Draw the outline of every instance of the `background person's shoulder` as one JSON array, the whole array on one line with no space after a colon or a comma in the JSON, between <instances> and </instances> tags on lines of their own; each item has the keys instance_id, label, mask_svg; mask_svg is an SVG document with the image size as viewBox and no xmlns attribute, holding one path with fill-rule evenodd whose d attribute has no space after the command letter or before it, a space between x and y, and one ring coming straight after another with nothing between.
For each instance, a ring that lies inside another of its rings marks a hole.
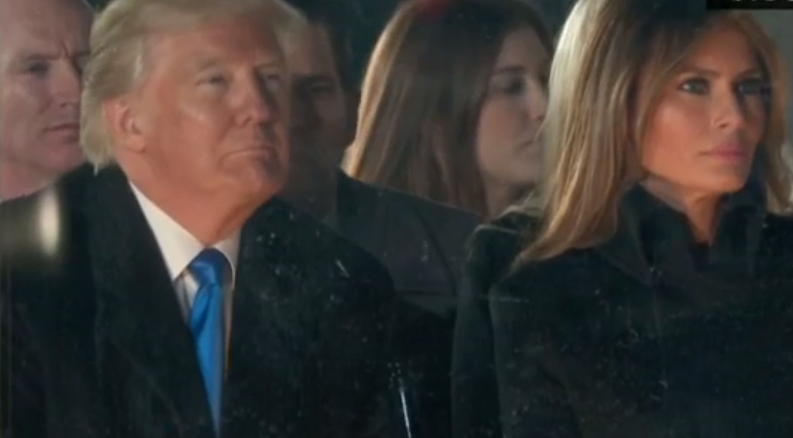
<instances>
[{"instance_id":1,"label":"background person's shoulder","mask_svg":"<svg viewBox=\"0 0 793 438\"><path fill-rule=\"evenodd\" d=\"M73 226L78 221L85 189L89 184L93 173L90 167L85 166L68 173L51 185L30 195L14 199L6 200L0 204L0 258L5 266L23 270L34 269L42 272L59 266L73 239Z\"/></svg>"},{"instance_id":2,"label":"background person's shoulder","mask_svg":"<svg viewBox=\"0 0 793 438\"><path fill-rule=\"evenodd\" d=\"M275 198L269 202L267 207L270 211L270 227L283 243L281 250L290 252L289 258L296 263L303 264L305 268L315 271L322 266L335 268L342 276L369 277L386 277L390 280L386 270L375 258L360 247L310 215L292 206L279 198Z\"/></svg>"}]
</instances>

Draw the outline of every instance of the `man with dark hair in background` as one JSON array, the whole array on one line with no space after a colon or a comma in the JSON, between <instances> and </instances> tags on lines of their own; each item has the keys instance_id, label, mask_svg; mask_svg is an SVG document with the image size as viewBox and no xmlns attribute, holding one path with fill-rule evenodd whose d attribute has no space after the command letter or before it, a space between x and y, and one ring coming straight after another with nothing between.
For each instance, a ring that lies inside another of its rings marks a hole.
<instances>
[{"instance_id":1,"label":"man with dark hair in background","mask_svg":"<svg viewBox=\"0 0 793 438\"><path fill-rule=\"evenodd\" d=\"M397 380L408 386L409 412L413 436L442 438L450 434L450 398L449 381L451 343L461 263L465 255L465 243L479 221L473 214L403 193L374 187L352 179L340 171L339 166L346 148L353 138L358 97L356 74L352 65L350 47L355 30L360 28L351 2L322 0L288 0L308 18L309 24L289 42L293 92L290 177L283 195L287 200L308 211L341 234L376 256L389 270L402 303L396 315L394 338L395 362L403 373Z\"/></svg>"}]
</instances>

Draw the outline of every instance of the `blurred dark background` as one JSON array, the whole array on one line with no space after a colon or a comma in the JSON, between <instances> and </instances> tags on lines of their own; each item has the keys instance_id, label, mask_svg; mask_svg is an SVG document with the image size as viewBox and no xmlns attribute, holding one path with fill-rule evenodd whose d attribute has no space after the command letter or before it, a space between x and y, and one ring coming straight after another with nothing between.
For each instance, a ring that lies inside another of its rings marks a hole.
<instances>
[{"instance_id":1,"label":"blurred dark background","mask_svg":"<svg viewBox=\"0 0 793 438\"><path fill-rule=\"evenodd\" d=\"M353 49L355 56L354 63L357 71L362 73L377 37L396 6L400 3L401 0L326 0L330 2L349 2L359 14L359 18L354 25L357 29L353 31L356 36ZM546 18L551 30L555 31L562 23L574 0L535 0L533 2ZM106 4L108 0L88 0L95 8L100 9Z\"/></svg>"},{"instance_id":2,"label":"blurred dark background","mask_svg":"<svg viewBox=\"0 0 793 438\"><path fill-rule=\"evenodd\" d=\"M326 0L330 2L339 1L350 2L359 12L360 16L355 25L354 62L356 70L362 74L367 60L379 33L396 6L402 0ZM759 11L755 13L758 18L775 38L785 56L788 63L791 84L793 84L793 29L790 25L793 21L793 11ZM550 28L554 33L559 30L568 12L576 0L532 0L545 17ZM788 104L788 132L793 134L793 104ZM95 7L99 9L106 4L107 0L89 0Z\"/></svg>"}]
</instances>

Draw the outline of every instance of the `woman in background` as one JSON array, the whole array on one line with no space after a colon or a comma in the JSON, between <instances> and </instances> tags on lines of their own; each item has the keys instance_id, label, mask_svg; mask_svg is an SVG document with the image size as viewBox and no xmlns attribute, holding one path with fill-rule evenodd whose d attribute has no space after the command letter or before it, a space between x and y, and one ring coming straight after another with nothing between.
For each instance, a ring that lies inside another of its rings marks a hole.
<instances>
[{"instance_id":1,"label":"woman in background","mask_svg":"<svg viewBox=\"0 0 793 438\"><path fill-rule=\"evenodd\" d=\"M344 168L352 177L472 211L486 218L493 218L532 189L539 172L541 147L537 137L539 127L544 118L546 101L546 79L552 48L551 39L537 12L523 0L457 0L436 3L436 10L429 1L408 1L400 7L385 29L376 46L364 79L356 139L348 152Z\"/></svg>"},{"instance_id":2,"label":"woman in background","mask_svg":"<svg viewBox=\"0 0 793 438\"><path fill-rule=\"evenodd\" d=\"M461 300L454 345L453 388L455 437L503 436L510 438L667 438L787 437L793 430L793 220L778 214L789 207L789 177L781 156L784 137L784 76L775 44L751 16L734 11L710 11L690 0L579 0L563 29L551 71L544 176L538 192L543 203L539 219L507 217L476 232L468 268L469 282Z\"/></svg>"}]
</instances>

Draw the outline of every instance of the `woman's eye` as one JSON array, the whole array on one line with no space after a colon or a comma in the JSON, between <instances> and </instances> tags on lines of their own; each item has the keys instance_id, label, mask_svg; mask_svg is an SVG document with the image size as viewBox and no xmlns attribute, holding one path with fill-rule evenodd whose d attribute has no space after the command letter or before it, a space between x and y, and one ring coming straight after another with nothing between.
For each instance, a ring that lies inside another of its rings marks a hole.
<instances>
[{"instance_id":1,"label":"woman's eye","mask_svg":"<svg viewBox=\"0 0 793 438\"><path fill-rule=\"evenodd\" d=\"M690 93L697 94L707 94L709 90L709 85L706 79L699 78L690 79L683 82L680 87L683 91Z\"/></svg>"},{"instance_id":2,"label":"woman's eye","mask_svg":"<svg viewBox=\"0 0 793 438\"><path fill-rule=\"evenodd\" d=\"M740 95L749 96L764 95L769 92L769 87L767 83L763 80L759 78L755 78L742 81L736 85L736 92Z\"/></svg>"}]
</instances>

